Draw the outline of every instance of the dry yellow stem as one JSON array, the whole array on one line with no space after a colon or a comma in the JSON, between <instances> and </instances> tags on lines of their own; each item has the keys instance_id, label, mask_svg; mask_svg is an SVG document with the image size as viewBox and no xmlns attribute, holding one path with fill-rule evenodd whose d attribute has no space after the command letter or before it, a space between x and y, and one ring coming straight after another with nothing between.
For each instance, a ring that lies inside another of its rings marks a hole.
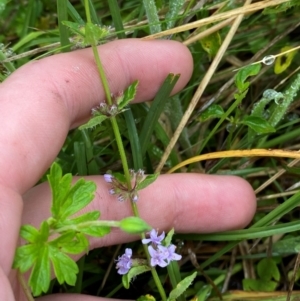
<instances>
[{"instance_id":1,"label":"dry yellow stem","mask_svg":"<svg viewBox=\"0 0 300 301\"><path fill-rule=\"evenodd\" d=\"M182 167L190 164L206 160L225 158L234 157L280 157L300 159L300 151L279 150L275 149L252 149L250 150L236 150L222 151L205 154L193 157L182 162L177 165L171 169L167 172L168 174L172 173Z\"/></svg>"}]
</instances>

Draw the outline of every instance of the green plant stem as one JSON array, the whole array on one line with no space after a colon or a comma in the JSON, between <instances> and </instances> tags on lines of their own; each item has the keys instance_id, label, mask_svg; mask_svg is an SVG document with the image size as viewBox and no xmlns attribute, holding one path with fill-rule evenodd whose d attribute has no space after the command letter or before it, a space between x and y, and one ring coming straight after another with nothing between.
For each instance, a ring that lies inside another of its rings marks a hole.
<instances>
[{"instance_id":1,"label":"green plant stem","mask_svg":"<svg viewBox=\"0 0 300 301\"><path fill-rule=\"evenodd\" d=\"M110 119L112 126L117 145L119 151L124 173L126 179L128 191L132 190L131 179L126 156L125 151L121 137L120 131L117 122L116 117L112 116ZM92 50L102 83L105 92L107 103L110 105L114 104L112 102L109 86L96 45L93 43L91 43ZM155 268L151 267L151 271L152 275L157 287L163 301L166 301L167 299L166 295L161 282ZM85 0L85 6L87 21L89 23L91 23L91 18L88 0ZM136 203L131 201L131 206L135 217L140 217ZM150 263L150 255L146 245L143 245L146 256L149 263ZM141 235L142 239L146 237L144 233Z\"/></svg>"},{"instance_id":2,"label":"green plant stem","mask_svg":"<svg viewBox=\"0 0 300 301\"><path fill-rule=\"evenodd\" d=\"M104 90L106 98L107 101L109 105L112 105L111 93L110 92L109 85L107 79L105 75L104 69L98 53L97 45L93 44L91 45L96 63L100 76L101 80ZM90 9L88 0L85 0L85 6L87 21L87 23L92 23Z\"/></svg>"}]
</instances>

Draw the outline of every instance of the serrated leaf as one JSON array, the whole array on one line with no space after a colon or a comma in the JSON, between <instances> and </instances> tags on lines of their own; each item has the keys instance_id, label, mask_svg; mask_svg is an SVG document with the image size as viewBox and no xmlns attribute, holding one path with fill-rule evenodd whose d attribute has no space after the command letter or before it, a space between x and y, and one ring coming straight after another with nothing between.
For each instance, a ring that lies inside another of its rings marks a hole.
<instances>
[{"instance_id":1,"label":"serrated leaf","mask_svg":"<svg viewBox=\"0 0 300 301\"><path fill-rule=\"evenodd\" d=\"M68 197L70 201L69 202L65 202L61 207L61 218L65 218L74 214L78 212L85 207L93 200L96 189L97 188L95 183L91 181L87 181L83 179L79 179L74 185L71 189Z\"/></svg>"},{"instance_id":2,"label":"serrated leaf","mask_svg":"<svg viewBox=\"0 0 300 301\"><path fill-rule=\"evenodd\" d=\"M261 64L255 64L253 65L249 65L239 70L235 77L235 84L240 92L242 92L246 90L249 86L250 83L245 81L247 78L258 74L261 68Z\"/></svg>"},{"instance_id":3,"label":"serrated leaf","mask_svg":"<svg viewBox=\"0 0 300 301\"><path fill-rule=\"evenodd\" d=\"M265 258L261 260L258 262L257 267L258 276L263 280L270 280L275 279L273 280L279 281L280 279L280 273L276 263L275 262L272 258Z\"/></svg>"},{"instance_id":4,"label":"serrated leaf","mask_svg":"<svg viewBox=\"0 0 300 301\"><path fill-rule=\"evenodd\" d=\"M81 233L77 233L75 237L70 243L62 245L61 247L61 251L65 253L72 254L77 255L75 254L79 254L82 252L88 252L89 248L89 241L85 235Z\"/></svg>"},{"instance_id":5,"label":"serrated leaf","mask_svg":"<svg viewBox=\"0 0 300 301\"><path fill-rule=\"evenodd\" d=\"M51 249L50 247L49 257L51 260L54 270L56 276L59 283L62 284L65 282L70 285L75 285L76 281L76 274L79 272L78 267L76 263L69 257L57 249L52 247Z\"/></svg>"},{"instance_id":6,"label":"serrated leaf","mask_svg":"<svg viewBox=\"0 0 300 301\"><path fill-rule=\"evenodd\" d=\"M39 250L39 255L33 267L29 280L29 284L31 288L32 292L34 296L38 296L43 292L47 292L49 288L50 284L51 277L50 268L49 253L49 249L47 245L43 245Z\"/></svg>"},{"instance_id":7,"label":"serrated leaf","mask_svg":"<svg viewBox=\"0 0 300 301\"><path fill-rule=\"evenodd\" d=\"M175 232L173 227L168 233L164 240L164 244L165 246L169 246L171 244L172 238Z\"/></svg>"},{"instance_id":8,"label":"serrated leaf","mask_svg":"<svg viewBox=\"0 0 300 301\"><path fill-rule=\"evenodd\" d=\"M129 289L131 280L133 279L140 274L151 270L149 266L143 265L140 266L132 267L127 274L123 275L122 277L122 281L124 288Z\"/></svg>"},{"instance_id":9,"label":"serrated leaf","mask_svg":"<svg viewBox=\"0 0 300 301\"><path fill-rule=\"evenodd\" d=\"M133 216L125 218L124 219L120 221L120 229L128 233L135 234L148 231L152 229L145 221L138 217L134 217Z\"/></svg>"},{"instance_id":10,"label":"serrated leaf","mask_svg":"<svg viewBox=\"0 0 300 301\"><path fill-rule=\"evenodd\" d=\"M202 112L199 118L199 120L203 122L209 119L214 118L221 118L223 116L224 112L223 108L219 105L213 104L212 105L207 108L207 109Z\"/></svg>"},{"instance_id":11,"label":"serrated leaf","mask_svg":"<svg viewBox=\"0 0 300 301\"><path fill-rule=\"evenodd\" d=\"M100 212L98 211L92 211L83 214L75 218L68 220L69 223L75 224L79 224L85 222L98 220L100 216Z\"/></svg>"},{"instance_id":12,"label":"serrated leaf","mask_svg":"<svg viewBox=\"0 0 300 301\"><path fill-rule=\"evenodd\" d=\"M36 261L39 254L39 250L36 246L32 244L28 244L17 248L14 259L13 266L14 269L19 269L21 273L25 273L27 271L33 266Z\"/></svg>"},{"instance_id":13,"label":"serrated leaf","mask_svg":"<svg viewBox=\"0 0 300 301\"><path fill-rule=\"evenodd\" d=\"M279 74L285 71L290 65L293 59L296 54L296 51L292 51L287 53L276 57L274 68L274 72L275 74ZM293 48L294 47L288 46L284 47L283 47L280 52L282 53L287 51Z\"/></svg>"},{"instance_id":14,"label":"serrated leaf","mask_svg":"<svg viewBox=\"0 0 300 301\"><path fill-rule=\"evenodd\" d=\"M81 232L87 235L95 237L102 237L110 233L110 227L106 226L85 226L87 227L82 227L78 228Z\"/></svg>"},{"instance_id":15,"label":"serrated leaf","mask_svg":"<svg viewBox=\"0 0 300 301\"><path fill-rule=\"evenodd\" d=\"M136 190L140 190L145 188L151 184L156 180L159 175L159 173L155 173L155 174L148 175L137 185Z\"/></svg>"},{"instance_id":16,"label":"serrated leaf","mask_svg":"<svg viewBox=\"0 0 300 301\"><path fill-rule=\"evenodd\" d=\"M188 276L178 283L176 287L171 291L167 300L169 301L176 300L179 296L183 294L192 283L192 282L195 278L197 276L197 272L194 272L192 275Z\"/></svg>"},{"instance_id":17,"label":"serrated leaf","mask_svg":"<svg viewBox=\"0 0 300 301\"><path fill-rule=\"evenodd\" d=\"M32 243L36 242L40 234L40 232L34 227L30 225L23 225L20 230L20 236L27 241L31 243Z\"/></svg>"},{"instance_id":18,"label":"serrated leaf","mask_svg":"<svg viewBox=\"0 0 300 301\"><path fill-rule=\"evenodd\" d=\"M79 128L80 130L94 128L99 125L105 120L109 117L106 116L104 115L100 115L98 116L92 117L87 123L80 126Z\"/></svg>"},{"instance_id":19,"label":"serrated leaf","mask_svg":"<svg viewBox=\"0 0 300 301\"><path fill-rule=\"evenodd\" d=\"M244 124L248 126L252 129L257 133L262 134L275 132L276 131L275 128L270 125L268 121L260 117L252 116L248 116L239 122L242 124Z\"/></svg>"},{"instance_id":20,"label":"serrated leaf","mask_svg":"<svg viewBox=\"0 0 300 301\"><path fill-rule=\"evenodd\" d=\"M60 215L61 207L67 200L69 191L71 186L72 176L71 174L67 174L63 176L62 175L62 170L60 166L55 162L54 162L51 167L50 169L50 173L47 177L51 188L52 194L52 202L51 211L54 219L59 219Z\"/></svg>"},{"instance_id":21,"label":"serrated leaf","mask_svg":"<svg viewBox=\"0 0 300 301\"><path fill-rule=\"evenodd\" d=\"M77 34L83 37L85 37L85 27L81 24L79 24L77 23L64 20L64 21L60 22L65 26L68 27L71 31L72 32L75 34Z\"/></svg>"},{"instance_id":22,"label":"serrated leaf","mask_svg":"<svg viewBox=\"0 0 300 301\"><path fill-rule=\"evenodd\" d=\"M137 91L137 87L140 81L136 80L125 90L122 96L122 97L119 98L117 102L118 102L118 109L120 110L123 108L133 100L134 100Z\"/></svg>"}]
</instances>

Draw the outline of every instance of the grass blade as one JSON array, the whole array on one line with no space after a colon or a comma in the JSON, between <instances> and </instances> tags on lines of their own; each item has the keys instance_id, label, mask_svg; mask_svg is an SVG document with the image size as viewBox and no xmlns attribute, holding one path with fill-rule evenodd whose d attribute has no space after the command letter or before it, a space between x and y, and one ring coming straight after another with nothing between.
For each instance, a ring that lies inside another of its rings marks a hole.
<instances>
[{"instance_id":1,"label":"grass blade","mask_svg":"<svg viewBox=\"0 0 300 301\"><path fill-rule=\"evenodd\" d=\"M68 11L67 6L68 0L57 0L57 10L58 20L58 24L60 35L60 42L62 47L62 51L65 52L66 52L70 51L69 32L68 28L62 24L62 21L68 21Z\"/></svg>"},{"instance_id":2,"label":"grass blade","mask_svg":"<svg viewBox=\"0 0 300 301\"><path fill-rule=\"evenodd\" d=\"M163 110L165 106L165 100L167 99L176 83L180 75L169 74L157 94L154 100L148 113L142 129L140 135L140 140L142 152L142 155L144 155L150 142L150 139L154 129L159 117Z\"/></svg>"}]
</instances>

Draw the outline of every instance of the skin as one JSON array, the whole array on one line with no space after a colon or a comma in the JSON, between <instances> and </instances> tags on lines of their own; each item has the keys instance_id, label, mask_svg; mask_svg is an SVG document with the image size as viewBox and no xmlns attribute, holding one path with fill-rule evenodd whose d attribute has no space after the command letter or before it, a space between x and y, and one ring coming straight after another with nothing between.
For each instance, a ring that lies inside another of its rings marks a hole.
<instances>
[{"instance_id":1,"label":"skin","mask_svg":"<svg viewBox=\"0 0 300 301\"><path fill-rule=\"evenodd\" d=\"M16 278L15 272L11 270L14 252L18 242L18 231L22 223L32 224L38 226L42 219L48 218L51 198L49 187L45 184L33 186L54 160L63 144L69 130L83 123L89 118L91 109L105 99L103 90L95 67L91 49L84 49L65 54L61 54L27 64L16 71L0 86L0 140L2 144L0 148L0 234L2 247L0 251L0 301L25 300ZM177 232L210 232L242 228L248 224L252 218L256 207L255 197L251 186L241 178L236 177L193 174L176 174L172 175L161 175L155 183L141 192L138 204L141 217L159 231L167 230L174 226ZM185 86L191 75L193 67L193 61L187 48L179 43L172 41L156 41L120 40L99 47L100 55L104 65L112 93L116 93L123 90L137 78L140 82L136 102L146 101L153 98L168 73L180 73L181 77L175 87L173 93L177 92ZM88 177L97 183L96 199L83 211L98 209L102 212L102 218L118 220L131 214L129 203L121 203L108 193L108 187L101 176ZM137 238L115 230L111 234L101 239L91 239L91 248L123 243ZM87 301L98 300L102 298L79 295L54 295L37 299L45 301L62 301L75 300Z\"/></svg>"}]
</instances>

